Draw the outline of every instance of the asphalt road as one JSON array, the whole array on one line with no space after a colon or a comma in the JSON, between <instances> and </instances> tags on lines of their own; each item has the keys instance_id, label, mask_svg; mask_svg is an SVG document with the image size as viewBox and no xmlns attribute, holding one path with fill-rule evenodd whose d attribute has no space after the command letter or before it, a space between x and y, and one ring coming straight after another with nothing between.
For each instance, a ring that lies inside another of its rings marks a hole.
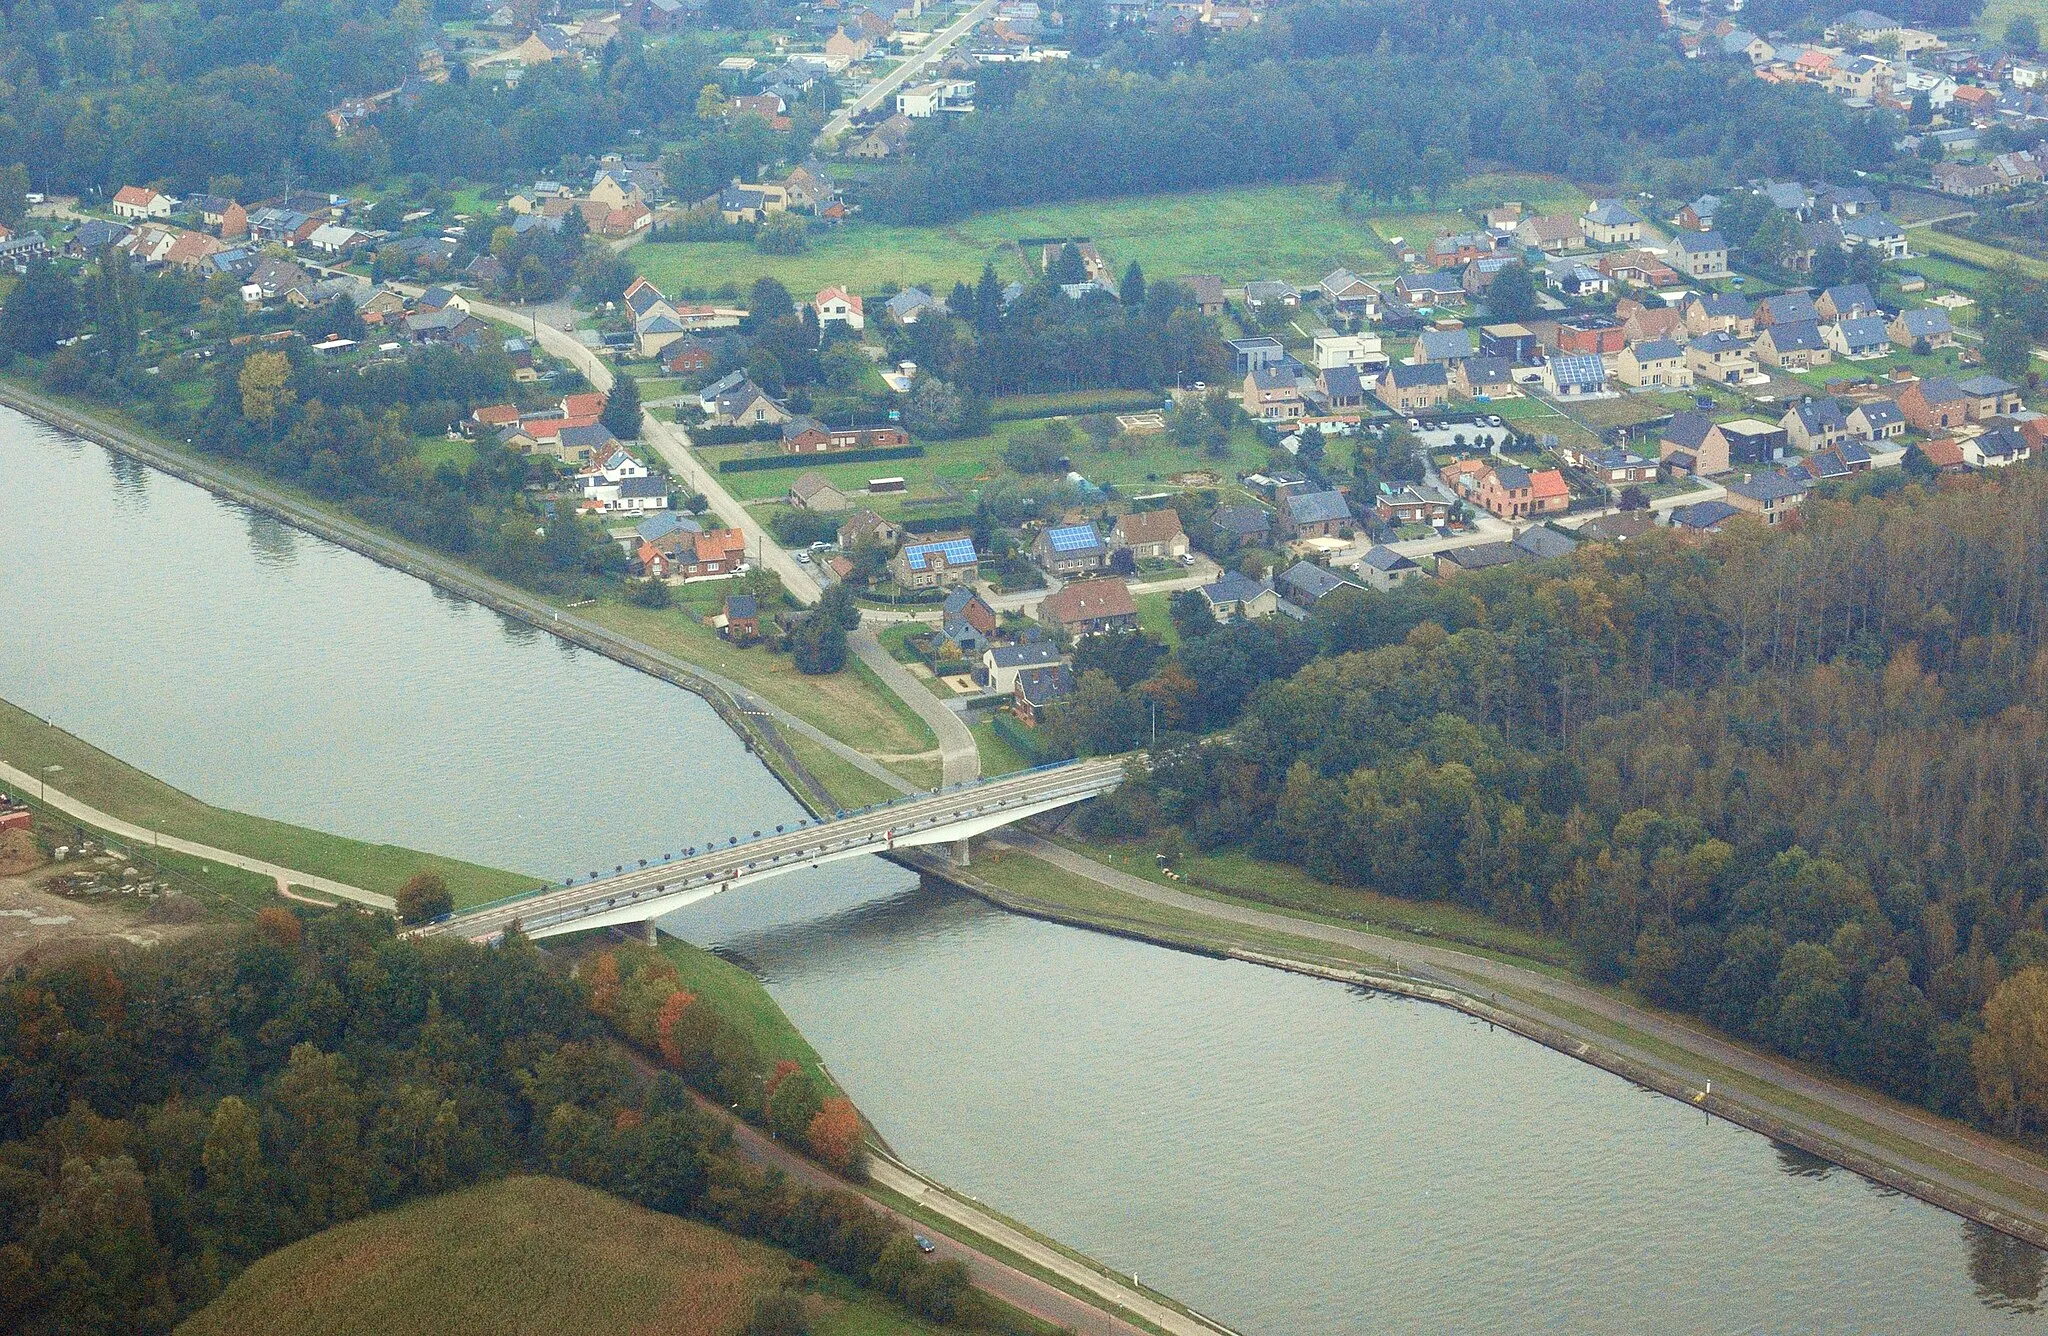
<instances>
[{"instance_id":1,"label":"asphalt road","mask_svg":"<svg viewBox=\"0 0 2048 1336\"><path fill-rule=\"evenodd\" d=\"M1739 1044L1674 1015L1639 1008L1593 988L1495 959L1177 891L1112 868L1037 835L1013 827L989 838L1110 888L1149 902L1223 921L1359 950L1413 977L1439 982L1512 1012L1531 1015L1556 1030L1702 1088L1712 1079L1687 1058L1703 1059L1751 1078L1740 1099L1788 1126L1810 1128L1816 1135L2040 1228L2048 1229L2048 1209L1980 1185L1957 1172L1960 1164L2048 1196L2048 1164L1994 1138ZM1656 1051L1619 1039L1578 1019L1584 1013L1618 1024L1679 1052ZM1801 1100L1867 1126L1874 1135L1815 1117Z\"/></svg>"},{"instance_id":2,"label":"asphalt road","mask_svg":"<svg viewBox=\"0 0 2048 1336\"><path fill-rule=\"evenodd\" d=\"M835 114L823 127L818 137L819 142L830 140L848 127L855 116L875 106L884 98L890 96L914 75L928 69L948 50L997 8L998 0L984 0L932 38L920 51L908 58L852 102Z\"/></svg>"}]
</instances>

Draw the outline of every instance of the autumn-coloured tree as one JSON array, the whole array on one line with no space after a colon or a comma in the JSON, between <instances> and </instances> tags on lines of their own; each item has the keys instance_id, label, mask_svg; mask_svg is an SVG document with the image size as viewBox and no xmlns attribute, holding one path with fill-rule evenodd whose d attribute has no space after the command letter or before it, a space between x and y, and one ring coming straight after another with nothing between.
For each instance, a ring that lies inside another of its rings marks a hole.
<instances>
[{"instance_id":1,"label":"autumn-coloured tree","mask_svg":"<svg viewBox=\"0 0 2048 1336\"><path fill-rule=\"evenodd\" d=\"M609 1019L616 1013L620 992L620 973L618 960L612 952L606 951L599 954L592 963L585 979L592 1010Z\"/></svg>"},{"instance_id":2,"label":"autumn-coloured tree","mask_svg":"<svg viewBox=\"0 0 2048 1336\"><path fill-rule=\"evenodd\" d=\"M249 355L237 377L237 385L241 393L243 415L250 422L266 428L273 426L279 416L297 401L289 385L291 369L288 357L282 353L259 352Z\"/></svg>"},{"instance_id":3,"label":"autumn-coloured tree","mask_svg":"<svg viewBox=\"0 0 2048 1336\"><path fill-rule=\"evenodd\" d=\"M694 994L679 988L669 994L661 1006L657 1019L657 1041L664 1061L671 1067L682 1067L685 1056L685 1048L679 1026L684 1015L696 999Z\"/></svg>"},{"instance_id":4,"label":"autumn-coloured tree","mask_svg":"<svg viewBox=\"0 0 2048 1336\"><path fill-rule=\"evenodd\" d=\"M287 951L292 951L298 948L302 939L302 929L299 920L290 911L280 907L265 907L258 912L255 923L259 935L267 941Z\"/></svg>"},{"instance_id":5,"label":"autumn-coloured tree","mask_svg":"<svg viewBox=\"0 0 2048 1336\"><path fill-rule=\"evenodd\" d=\"M833 1096L824 1100L808 1129L806 1140L811 1151L820 1160L838 1170L844 1171L853 1167L861 1147L861 1124L859 1115L851 1101L841 1096Z\"/></svg>"},{"instance_id":6,"label":"autumn-coloured tree","mask_svg":"<svg viewBox=\"0 0 2048 1336\"><path fill-rule=\"evenodd\" d=\"M452 896L443 877L434 872L420 872L411 877L400 889L395 897L397 913L402 923L415 924L427 922L453 911Z\"/></svg>"},{"instance_id":7,"label":"autumn-coloured tree","mask_svg":"<svg viewBox=\"0 0 2048 1336\"><path fill-rule=\"evenodd\" d=\"M1974 1042L1971 1055L1980 1101L1987 1112L2015 1131L2028 1124L2039 1125L2048 1120L2048 968L2033 966L2022 970L1999 986L1983 1009L1985 1030Z\"/></svg>"}]
</instances>

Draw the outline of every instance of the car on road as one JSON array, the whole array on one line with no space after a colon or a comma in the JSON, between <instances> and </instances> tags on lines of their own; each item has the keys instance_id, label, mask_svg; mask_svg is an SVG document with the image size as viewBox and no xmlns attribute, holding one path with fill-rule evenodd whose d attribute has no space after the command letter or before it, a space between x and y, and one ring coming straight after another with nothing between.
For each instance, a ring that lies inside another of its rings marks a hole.
<instances>
[{"instance_id":1,"label":"car on road","mask_svg":"<svg viewBox=\"0 0 2048 1336\"><path fill-rule=\"evenodd\" d=\"M812 559L808 551L802 550L797 550L794 554L794 558L798 563L807 565L811 563Z\"/></svg>"},{"instance_id":2,"label":"car on road","mask_svg":"<svg viewBox=\"0 0 2048 1336\"><path fill-rule=\"evenodd\" d=\"M935 1252L936 1246L932 1240L922 1234L914 1236L914 1242L920 1251L927 1254Z\"/></svg>"}]
</instances>

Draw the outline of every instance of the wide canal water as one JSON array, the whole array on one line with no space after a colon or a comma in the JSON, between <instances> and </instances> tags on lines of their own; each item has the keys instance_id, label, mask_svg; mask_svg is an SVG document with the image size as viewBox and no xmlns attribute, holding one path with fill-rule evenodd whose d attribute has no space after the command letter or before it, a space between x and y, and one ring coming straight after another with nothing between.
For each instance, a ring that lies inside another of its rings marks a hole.
<instances>
[{"instance_id":1,"label":"wide canal water","mask_svg":"<svg viewBox=\"0 0 2048 1336\"><path fill-rule=\"evenodd\" d=\"M748 889L670 917L667 928L750 961L895 1148L919 1168L1250 1333L1476 1330L1974 1331L2042 1324L2043 1255L1454 1012L1006 915L968 898L925 892L894 866L866 861ZM558 877L789 818L799 809L699 700L0 409L0 695L211 803Z\"/></svg>"}]
</instances>

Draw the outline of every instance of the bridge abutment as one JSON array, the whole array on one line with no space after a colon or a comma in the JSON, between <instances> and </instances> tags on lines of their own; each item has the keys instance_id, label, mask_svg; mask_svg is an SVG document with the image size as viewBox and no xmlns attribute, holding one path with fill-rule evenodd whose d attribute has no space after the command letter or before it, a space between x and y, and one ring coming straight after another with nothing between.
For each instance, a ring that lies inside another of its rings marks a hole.
<instances>
[{"instance_id":1,"label":"bridge abutment","mask_svg":"<svg viewBox=\"0 0 2048 1336\"><path fill-rule=\"evenodd\" d=\"M955 840L952 845L952 862L954 866L964 868L971 866L971 837Z\"/></svg>"}]
</instances>

